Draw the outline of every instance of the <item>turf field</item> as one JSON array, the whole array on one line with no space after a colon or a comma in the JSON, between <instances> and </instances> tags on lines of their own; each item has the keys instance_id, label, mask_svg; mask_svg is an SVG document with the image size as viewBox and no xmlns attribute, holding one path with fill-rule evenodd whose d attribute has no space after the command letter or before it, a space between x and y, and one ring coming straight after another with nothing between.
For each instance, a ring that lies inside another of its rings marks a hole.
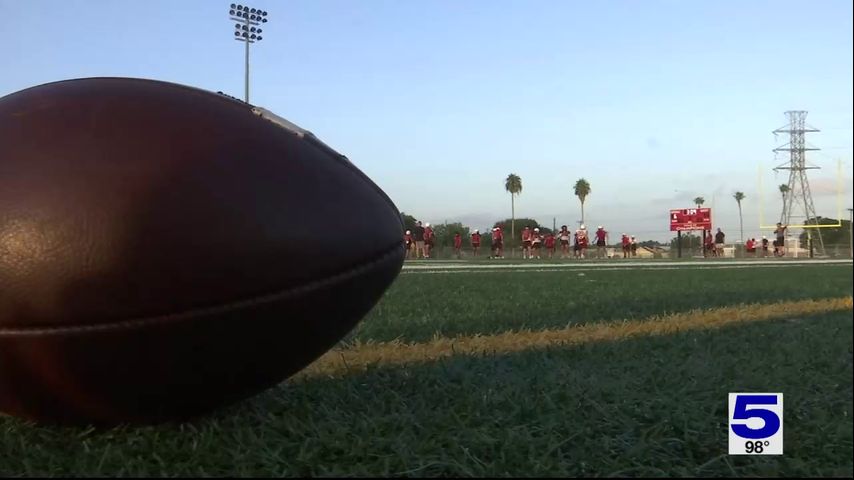
<instances>
[{"instance_id":1,"label":"turf field","mask_svg":"<svg viewBox=\"0 0 854 480\"><path fill-rule=\"evenodd\" d=\"M195 424L105 430L45 428L0 416L0 475L289 476L303 475L504 476L852 476L854 400L852 358L852 264L732 263L621 265L619 269L590 265L550 266L548 261L486 269L495 263L411 262L370 315L342 344L280 387ZM727 455L727 396L729 392L784 392L785 451L782 457L739 457Z\"/></svg>"}]
</instances>

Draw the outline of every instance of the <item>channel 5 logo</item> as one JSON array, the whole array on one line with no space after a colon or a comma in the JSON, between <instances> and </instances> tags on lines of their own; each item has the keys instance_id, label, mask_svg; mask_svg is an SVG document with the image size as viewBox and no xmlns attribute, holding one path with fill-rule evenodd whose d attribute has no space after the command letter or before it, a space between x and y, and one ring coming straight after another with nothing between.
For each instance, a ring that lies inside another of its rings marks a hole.
<instances>
[{"instance_id":1,"label":"channel 5 logo","mask_svg":"<svg viewBox=\"0 0 854 480\"><path fill-rule=\"evenodd\" d=\"M729 455L783 455L783 393L729 393Z\"/></svg>"}]
</instances>

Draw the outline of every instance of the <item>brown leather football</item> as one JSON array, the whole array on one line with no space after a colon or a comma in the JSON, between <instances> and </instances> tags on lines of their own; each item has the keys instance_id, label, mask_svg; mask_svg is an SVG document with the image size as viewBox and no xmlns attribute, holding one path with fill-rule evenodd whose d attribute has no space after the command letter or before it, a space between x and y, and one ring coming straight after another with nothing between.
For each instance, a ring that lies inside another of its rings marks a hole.
<instances>
[{"instance_id":1,"label":"brown leather football","mask_svg":"<svg viewBox=\"0 0 854 480\"><path fill-rule=\"evenodd\" d=\"M398 274L403 262L402 225L398 210L384 192L350 162L309 133L266 110L217 93L159 81L123 78L84 78L41 85L0 98L0 412L38 421L80 424L150 423L191 419L263 391L300 370L337 343L372 308Z\"/></svg>"}]
</instances>

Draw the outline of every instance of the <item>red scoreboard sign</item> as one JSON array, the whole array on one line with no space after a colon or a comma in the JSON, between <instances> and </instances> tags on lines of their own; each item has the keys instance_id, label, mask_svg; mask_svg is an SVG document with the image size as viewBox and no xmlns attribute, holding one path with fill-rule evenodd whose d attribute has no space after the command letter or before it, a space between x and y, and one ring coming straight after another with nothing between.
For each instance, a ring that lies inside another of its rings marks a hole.
<instances>
[{"instance_id":1,"label":"red scoreboard sign","mask_svg":"<svg viewBox=\"0 0 854 480\"><path fill-rule=\"evenodd\" d=\"M674 209L670 210L670 231L708 230L712 229L711 218L711 208L690 208L688 209Z\"/></svg>"}]
</instances>

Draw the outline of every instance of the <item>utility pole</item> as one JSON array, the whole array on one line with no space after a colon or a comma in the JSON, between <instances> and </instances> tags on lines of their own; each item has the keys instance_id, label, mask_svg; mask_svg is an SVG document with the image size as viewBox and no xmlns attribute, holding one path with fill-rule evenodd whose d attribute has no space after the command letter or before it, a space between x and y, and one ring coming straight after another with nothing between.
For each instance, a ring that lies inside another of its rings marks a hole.
<instances>
[{"instance_id":1,"label":"utility pole","mask_svg":"<svg viewBox=\"0 0 854 480\"><path fill-rule=\"evenodd\" d=\"M806 152L819 150L818 148L808 147L805 140L805 133L819 132L819 130L806 124L807 111L788 111L784 113L790 118L788 125L773 131L775 135L779 133L788 133L790 139L788 143L772 150L776 153L781 152L789 152L789 160L785 163L774 168L774 170L789 170L788 187L789 189L784 202L782 216L784 225L790 225L792 217L799 218L803 213L804 225L811 223L818 225L819 221L815 209L806 172L812 169L820 168L806 164ZM819 251L824 254L824 246L820 228L816 228Z\"/></svg>"},{"instance_id":2,"label":"utility pole","mask_svg":"<svg viewBox=\"0 0 854 480\"><path fill-rule=\"evenodd\" d=\"M258 42L262 40L262 29L258 27L263 23L267 23L267 12L262 10L242 5L230 4L229 17L232 21L241 22L235 24L234 39L245 43L245 102L249 104L249 45Z\"/></svg>"}]
</instances>

